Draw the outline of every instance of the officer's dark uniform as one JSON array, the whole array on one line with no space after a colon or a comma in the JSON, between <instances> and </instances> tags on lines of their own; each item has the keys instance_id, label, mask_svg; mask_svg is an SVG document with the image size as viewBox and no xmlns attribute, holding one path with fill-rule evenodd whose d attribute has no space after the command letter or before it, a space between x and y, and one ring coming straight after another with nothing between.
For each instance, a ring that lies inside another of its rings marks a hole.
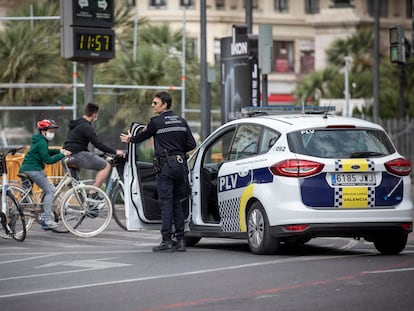
<instances>
[{"instance_id":1,"label":"officer's dark uniform","mask_svg":"<svg viewBox=\"0 0 414 311\"><path fill-rule=\"evenodd\" d=\"M153 136L155 153L156 158L159 162L159 170L157 174L157 185L162 222L162 227L161 232L163 241L171 241L171 232L173 220L177 240L183 240L184 236L184 217L182 209L181 202L188 194L188 171L186 159L186 153L194 149L196 145L195 141L186 120L175 114L172 111L168 110L163 112L158 116L153 117L147 125L146 130L136 136L130 138L130 143L139 143Z\"/></svg>"}]
</instances>

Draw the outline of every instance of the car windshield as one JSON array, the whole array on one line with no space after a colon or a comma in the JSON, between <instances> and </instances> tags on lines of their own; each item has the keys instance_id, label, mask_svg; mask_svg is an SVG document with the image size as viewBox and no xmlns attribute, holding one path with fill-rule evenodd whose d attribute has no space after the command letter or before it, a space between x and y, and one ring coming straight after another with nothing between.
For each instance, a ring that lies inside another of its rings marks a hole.
<instances>
[{"instance_id":1,"label":"car windshield","mask_svg":"<svg viewBox=\"0 0 414 311\"><path fill-rule=\"evenodd\" d=\"M383 131L372 129L310 129L293 132L288 134L288 143L291 151L300 154L314 156L324 158L359 158L378 157L388 155L394 153L395 149L387 136Z\"/></svg>"}]
</instances>

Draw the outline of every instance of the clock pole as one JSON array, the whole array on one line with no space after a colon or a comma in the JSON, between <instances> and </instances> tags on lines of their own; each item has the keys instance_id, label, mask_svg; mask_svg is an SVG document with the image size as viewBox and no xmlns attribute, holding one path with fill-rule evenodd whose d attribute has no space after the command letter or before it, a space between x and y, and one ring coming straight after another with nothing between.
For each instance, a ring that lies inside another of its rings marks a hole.
<instances>
[{"instance_id":1,"label":"clock pole","mask_svg":"<svg viewBox=\"0 0 414 311\"><path fill-rule=\"evenodd\" d=\"M85 83L84 96L85 104L93 101L93 65L101 62L105 62L115 57L115 33L113 29L114 23L114 0L83 1L79 0L60 0L61 22L61 55L66 59L78 62L83 63L85 67Z\"/></svg>"}]
</instances>

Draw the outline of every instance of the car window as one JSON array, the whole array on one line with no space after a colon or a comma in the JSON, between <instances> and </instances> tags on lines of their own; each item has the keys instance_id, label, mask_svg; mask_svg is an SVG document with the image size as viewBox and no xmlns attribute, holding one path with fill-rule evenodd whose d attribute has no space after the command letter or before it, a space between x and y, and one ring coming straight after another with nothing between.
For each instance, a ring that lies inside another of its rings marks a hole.
<instances>
[{"instance_id":1,"label":"car window","mask_svg":"<svg viewBox=\"0 0 414 311\"><path fill-rule=\"evenodd\" d=\"M153 139L152 137L138 144L137 145L135 149L136 151L136 160L140 162L146 162L151 163L153 162L154 150L153 143ZM142 129L140 129L139 132L142 132Z\"/></svg>"},{"instance_id":2,"label":"car window","mask_svg":"<svg viewBox=\"0 0 414 311\"><path fill-rule=\"evenodd\" d=\"M271 149L271 148L276 142L279 138L280 137L280 133L277 132L268 128L264 128L263 131L262 137L259 148L259 154L264 153L265 153Z\"/></svg>"},{"instance_id":3,"label":"car window","mask_svg":"<svg viewBox=\"0 0 414 311\"><path fill-rule=\"evenodd\" d=\"M309 129L290 133L288 135L288 142L290 150L296 153L324 158L346 158L382 156L394 153L395 149L386 134L382 131L371 129Z\"/></svg>"},{"instance_id":4,"label":"car window","mask_svg":"<svg viewBox=\"0 0 414 311\"><path fill-rule=\"evenodd\" d=\"M260 139L261 126L257 125L247 124L246 125L242 125L238 128L230 150L229 160L237 160L246 158L258 154L258 147Z\"/></svg>"},{"instance_id":5,"label":"car window","mask_svg":"<svg viewBox=\"0 0 414 311\"><path fill-rule=\"evenodd\" d=\"M215 139L213 143L208 146L204 155L204 164L217 163L221 163L227 159L229 151L229 147L235 131L235 129L226 132L216 139Z\"/></svg>"}]
</instances>

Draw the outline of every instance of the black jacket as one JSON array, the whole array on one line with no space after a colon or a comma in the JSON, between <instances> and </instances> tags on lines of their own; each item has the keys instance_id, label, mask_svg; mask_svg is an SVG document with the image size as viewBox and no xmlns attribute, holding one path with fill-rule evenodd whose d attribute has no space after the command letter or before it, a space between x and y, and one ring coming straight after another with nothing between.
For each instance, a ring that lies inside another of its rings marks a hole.
<instances>
[{"instance_id":1,"label":"black jacket","mask_svg":"<svg viewBox=\"0 0 414 311\"><path fill-rule=\"evenodd\" d=\"M83 118L78 119L70 121L69 124L69 128L65 142L63 148L70 151L74 154L83 151L88 151L88 144L91 143L95 147L102 151L107 153L116 154L116 150L108 146L101 142L96 133L95 130L90 122Z\"/></svg>"},{"instance_id":2,"label":"black jacket","mask_svg":"<svg viewBox=\"0 0 414 311\"><path fill-rule=\"evenodd\" d=\"M133 143L139 143L153 136L154 138L154 147L156 156L166 156L166 152L168 155L181 154L185 154L195 148L196 144L193 136L186 120L175 114L172 111L168 110L158 116L152 117L150 121L147 125L146 130L140 133L136 136L132 136L130 142Z\"/></svg>"}]
</instances>

